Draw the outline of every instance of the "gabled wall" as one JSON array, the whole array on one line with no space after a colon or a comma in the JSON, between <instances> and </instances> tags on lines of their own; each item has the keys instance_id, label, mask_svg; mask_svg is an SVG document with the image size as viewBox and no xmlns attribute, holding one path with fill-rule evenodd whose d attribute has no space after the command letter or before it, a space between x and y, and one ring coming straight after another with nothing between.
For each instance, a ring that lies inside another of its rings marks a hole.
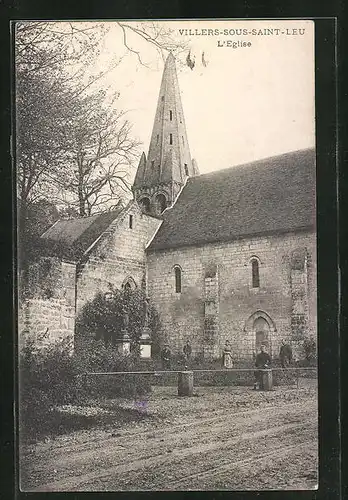
<instances>
[{"instance_id":1,"label":"gabled wall","mask_svg":"<svg viewBox=\"0 0 348 500\"><path fill-rule=\"evenodd\" d=\"M161 222L159 219L143 214L136 203L132 202L128 207L109 227L103 234L101 238L90 252L86 261L81 267L78 273L77 286L77 314L86 301L93 299L98 291L107 292L110 284L120 289L127 278L133 278L137 286L142 286L145 281L145 246L153 236ZM132 216L132 228L130 228L130 216Z\"/></svg>"}]
</instances>

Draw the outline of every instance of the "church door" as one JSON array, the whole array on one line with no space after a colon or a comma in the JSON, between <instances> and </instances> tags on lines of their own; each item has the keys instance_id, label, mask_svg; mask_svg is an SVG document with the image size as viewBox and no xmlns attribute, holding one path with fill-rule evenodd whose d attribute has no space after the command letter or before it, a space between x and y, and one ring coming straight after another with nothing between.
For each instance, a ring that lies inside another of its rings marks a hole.
<instances>
[{"instance_id":1,"label":"church door","mask_svg":"<svg viewBox=\"0 0 348 500\"><path fill-rule=\"evenodd\" d=\"M269 352L270 345L269 344L269 336L270 338L269 332L270 328L268 323L264 318L260 317L254 321L255 343L256 353L258 353L262 344L265 345L267 351Z\"/></svg>"}]
</instances>

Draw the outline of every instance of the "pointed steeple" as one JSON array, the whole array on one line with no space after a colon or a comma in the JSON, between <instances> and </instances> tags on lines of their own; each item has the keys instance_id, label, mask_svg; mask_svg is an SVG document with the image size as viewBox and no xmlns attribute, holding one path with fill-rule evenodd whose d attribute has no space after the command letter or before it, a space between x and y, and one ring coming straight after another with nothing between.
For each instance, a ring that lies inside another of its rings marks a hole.
<instances>
[{"instance_id":1,"label":"pointed steeple","mask_svg":"<svg viewBox=\"0 0 348 500\"><path fill-rule=\"evenodd\" d=\"M154 122L147 159L143 152L133 186L134 196L139 200L146 198L150 201L150 207L156 207L155 199L160 193L163 201L163 195L166 200L166 206L172 205L178 193L188 177L196 175L196 169L192 162L190 153L184 117L174 55L170 52L165 63L160 89ZM149 201L145 200L146 205Z\"/></svg>"},{"instance_id":2,"label":"pointed steeple","mask_svg":"<svg viewBox=\"0 0 348 500\"><path fill-rule=\"evenodd\" d=\"M146 161L146 156L144 152L143 152L140 159L136 174L134 181L134 185L136 184L140 185L142 182L144 178L145 173Z\"/></svg>"}]
</instances>

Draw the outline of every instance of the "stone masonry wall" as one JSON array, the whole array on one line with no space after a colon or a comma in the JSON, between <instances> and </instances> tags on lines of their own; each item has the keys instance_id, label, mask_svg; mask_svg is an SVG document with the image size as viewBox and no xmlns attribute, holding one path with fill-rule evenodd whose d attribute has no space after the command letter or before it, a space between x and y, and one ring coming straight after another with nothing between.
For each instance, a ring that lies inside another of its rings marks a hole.
<instances>
[{"instance_id":1,"label":"stone masonry wall","mask_svg":"<svg viewBox=\"0 0 348 500\"><path fill-rule=\"evenodd\" d=\"M75 322L75 279L76 265L72 263L62 262L55 258L44 258L31 269L29 282L30 286L30 295L27 299L20 302L19 307L19 321L18 326L20 343L27 337L33 338L36 343L41 344L67 337L73 338Z\"/></svg>"},{"instance_id":2,"label":"stone masonry wall","mask_svg":"<svg viewBox=\"0 0 348 500\"><path fill-rule=\"evenodd\" d=\"M289 340L296 349L298 341L298 331L295 336L292 326L292 316L299 308L293 308L293 294L291 288L291 256L293 251L299 248L306 248L307 283L305 300L308 319L306 330L303 335L316 334L316 237L314 232L299 232L266 237L259 237L218 244L211 244L200 247L189 247L148 254L148 284L149 296L159 311L163 322L166 338L174 351L181 351L186 338L190 340L194 355L200 354L209 355L211 350L204 337L205 326L206 270L213 264L217 266L218 286L218 336L214 354L221 352L226 340L230 340L235 359L251 358L255 350L255 332L252 327L254 319L259 316L267 319L270 326L270 345L273 357L278 355L281 339ZM259 264L260 288L252 288L251 258L257 257ZM178 265L182 268L182 293L175 293L175 282L173 266Z\"/></svg>"},{"instance_id":3,"label":"stone masonry wall","mask_svg":"<svg viewBox=\"0 0 348 500\"><path fill-rule=\"evenodd\" d=\"M141 286L145 279L145 247L154 234L160 223L158 219L142 214L137 204L135 202L123 215L112 224L92 251L88 259L79 272L77 286L77 314L87 301L93 299L98 291L107 292L109 283L119 289L128 278L132 278L137 286ZM132 216L132 229L130 225L130 216Z\"/></svg>"}]
</instances>

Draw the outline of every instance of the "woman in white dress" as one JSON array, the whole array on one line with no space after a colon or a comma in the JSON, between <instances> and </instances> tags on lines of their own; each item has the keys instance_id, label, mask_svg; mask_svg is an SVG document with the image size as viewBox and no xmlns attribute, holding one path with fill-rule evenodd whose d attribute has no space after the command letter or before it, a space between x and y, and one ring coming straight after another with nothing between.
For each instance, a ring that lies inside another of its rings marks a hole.
<instances>
[{"instance_id":1,"label":"woman in white dress","mask_svg":"<svg viewBox=\"0 0 348 500\"><path fill-rule=\"evenodd\" d=\"M223 367L226 368L233 368L233 364L231 347L230 346L229 341L226 341L226 342L223 353Z\"/></svg>"}]
</instances>

